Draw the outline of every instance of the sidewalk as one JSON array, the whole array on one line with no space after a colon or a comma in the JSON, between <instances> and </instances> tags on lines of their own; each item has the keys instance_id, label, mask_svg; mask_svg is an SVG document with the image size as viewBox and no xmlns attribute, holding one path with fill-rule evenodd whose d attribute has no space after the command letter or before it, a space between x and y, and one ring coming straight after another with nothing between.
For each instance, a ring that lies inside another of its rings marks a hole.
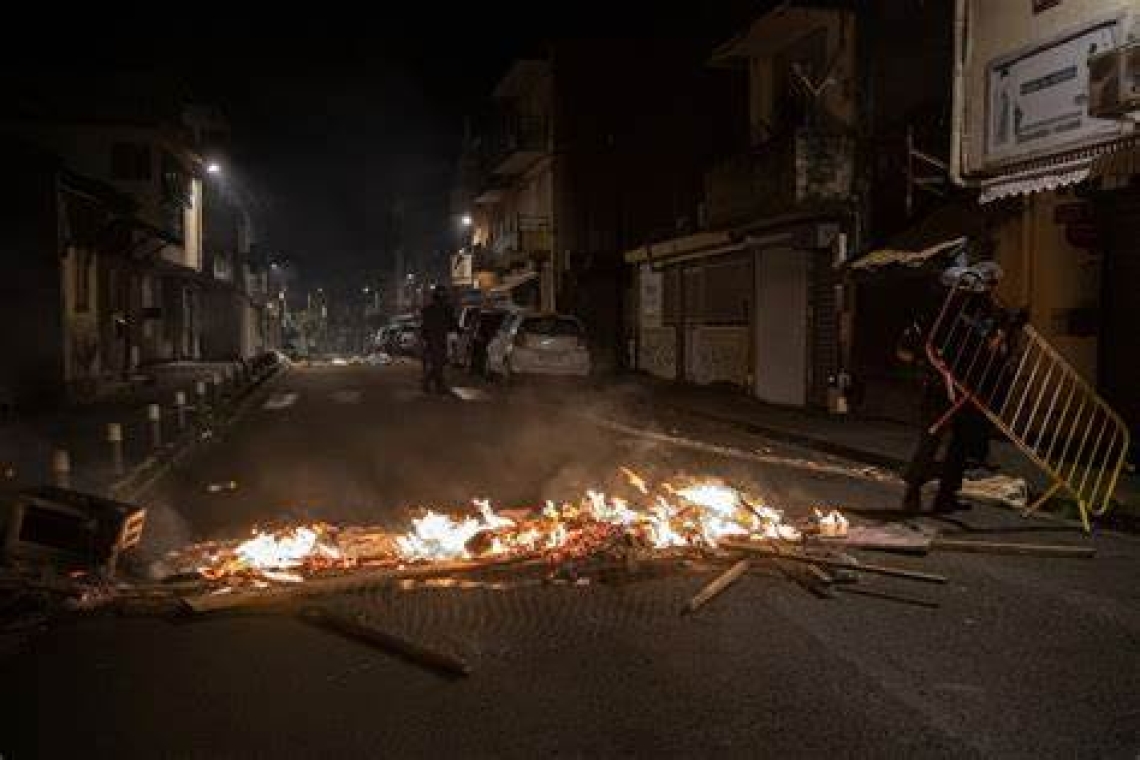
<instances>
[{"instance_id":1,"label":"sidewalk","mask_svg":"<svg viewBox=\"0 0 1140 760\"><path fill-rule=\"evenodd\" d=\"M114 471L111 446L106 439L108 423L118 423L122 426L124 471L128 473L142 465L159 452L153 448L151 426L147 416L147 405L160 405L162 441L166 449L180 434L175 406L175 392L183 391L188 408L185 414L187 431L193 427L196 413L196 383L219 376L225 393L237 391L242 369L240 362L178 362L145 368L134 382L124 385L111 394L95 402L31 415L0 424L0 488L11 489L53 482L52 453L61 449L68 453L71 470L71 487L105 494L119 478Z\"/></svg>"},{"instance_id":2,"label":"sidewalk","mask_svg":"<svg viewBox=\"0 0 1140 760\"><path fill-rule=\"evenodd\" d=\"M728 389L682 385L637 375L624 377L623 381L635 383L644 394L643 400L667 407L676 412L731 425L767 438L810 448L828 454L900 472L909 460L919 434L917 426L886 420L834 415L819 411L773 406ZM996 439L991 448L991 458L1003 473L1025 478L1033 490L1039 492L1048 487L1048 482L1038 468L1010 444ZM1108 514L1115 522L1135 526L1140 519L1140 477L1134 473L1123 475L1114 496L1120 504Z\"/></svg>"}]
</instances>

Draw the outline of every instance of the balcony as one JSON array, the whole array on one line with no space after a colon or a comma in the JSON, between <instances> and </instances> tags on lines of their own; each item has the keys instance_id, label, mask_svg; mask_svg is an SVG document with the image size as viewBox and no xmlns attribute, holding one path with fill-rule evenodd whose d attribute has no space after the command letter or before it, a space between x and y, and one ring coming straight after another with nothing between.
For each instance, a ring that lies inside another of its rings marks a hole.
<instances>
[{"instance_id":1,"label":"balcony","mask_svg":"<svg viewBox=\"0 0 1140 760\"><path fill-rule=\"evenodd\" d=\"M497 127L489 140L486 156L486 166L491 174L504 175L515 175L523 173L549 151L549 120L542 116L527 116L510 114L498 120Z\"/></svg>"},{"instance_id":2,"label":"balcony","mask_svg":"<svg viewBox=\"0 0 1140 760\"><path fill-rule=\"evenodd\" d=\"M493 268L507 269L549 256L553 248L553 241L548 216L518 215L508 220L508 228L493 235L489 248L489 262Z\"/></svg>"},{"instance_id":3,"label":"balcony","mask_svg":"<svg viewBox=\"0 0 1140 760\"><path fill-rule=\"evenodd\" d=\"M834 206L845 202L850 198L853 176L854 145L851 138L843 134L802 129L782 137L773 138L714 167L706 173L705 186L707 222L710 227L726 227L754 219Z\"/></svg>"}]
</instances>

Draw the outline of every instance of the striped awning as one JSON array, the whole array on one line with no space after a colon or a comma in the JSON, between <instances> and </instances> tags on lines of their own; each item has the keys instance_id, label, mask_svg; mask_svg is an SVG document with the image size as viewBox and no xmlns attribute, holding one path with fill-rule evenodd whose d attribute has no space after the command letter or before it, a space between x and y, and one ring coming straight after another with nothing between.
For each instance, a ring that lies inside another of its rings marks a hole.
<instances>
[{"instance_id":1,"label":"striped awning","mask_svg":"<svg viewBox=\"0 0 1140 760\"><path fill-rule=\"evenodd\" d=\"M1082 182L1090 177L1091 161L1085 160L1057 167L1013 174L982 182L979 198L979 203L983 204L1010 197L1052 190Z\"/></svg>"},{"instance_id":2,"label":"striped awning","mask_svg":"<svg viewBox=\"0 0 1140 760\"><path fill-rule=\"evenodd\" d=\"M1122 177L1126 180L1137 172L1140 160L1136 153L1140 148L1140 138L1126 136L1072 150L1059 155L1045 157L1013 167L1006 173L981 181L979 203L985 204L1004 198L1052 190L1096 178L1118 180Z\"/></svg>"}]
</instances>

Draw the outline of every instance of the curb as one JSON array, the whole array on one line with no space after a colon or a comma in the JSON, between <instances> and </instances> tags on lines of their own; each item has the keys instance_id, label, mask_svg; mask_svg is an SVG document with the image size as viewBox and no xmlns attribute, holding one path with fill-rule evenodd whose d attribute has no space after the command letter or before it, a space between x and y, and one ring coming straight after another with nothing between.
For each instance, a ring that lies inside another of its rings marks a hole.
<instances>
[{"instance_id":1,"label":"curb","mask_svg":"<svg viewBox=\"0 0 1140 760\"><path fill-rule=\"evenodd\" d=\"M287 371L290 366L285 363L279 363L257 377L237 392L223 409L223 417L212 425L204 427L195 426L186 432L165 451L158 455L145 459L124 476L108 486L105 490L111 498L128 502L137 501L172 469L183 462L201 447L213 440L213 436L202 438L203 430L216 430L227 427L242 418L248 411L257 391Z\"/></svg>"},{"instance_id":2,"label":"curb","mask_svg":"<svg viewBox=\"0 0 1140 760\"><path fill-rule=\"evenodd\" d=\"M798 445L831 455L900 473L908 464L907 460L885 454L834 442L829 440L780 428L690 408L666 401L664 405L676 412L734 426L747 432L764 436L777 441Z\"/></svg>"}]
</instances>

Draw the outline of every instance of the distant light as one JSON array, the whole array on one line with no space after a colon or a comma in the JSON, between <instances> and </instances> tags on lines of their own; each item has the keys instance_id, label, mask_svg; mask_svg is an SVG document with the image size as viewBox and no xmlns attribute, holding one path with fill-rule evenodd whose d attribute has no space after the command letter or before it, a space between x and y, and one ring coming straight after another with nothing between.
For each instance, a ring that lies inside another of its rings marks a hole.
<instances>
[{"instance_id":1,"label":"distant light","mask_svg":"<svg viewBox=\"0 0 1140 760\"><path fill-rule=\"evenodd\" d=\"M221 173L221 165L215 162L211 162L206 166L206 171L210 174L217 174Z\"/></svg>"},{"instance_id":2,"label":"distant light","mask_svg":"<svg viewBox=\"0 0 1140 760\"><path fill-rule=\"evenodd\" d=\"M470 214L464 214L461 218L461 224L466 227L470 227L473 223L473 220Z\"/></svg>"},{"instance_id":3,"label":"distant light","mask_svg":"<svg viewBox=\"0 0 1140 760\"><path fill-rule=\"evenodd\" d=\"M368 293L370 292L370 288L369 286L365 286L362 288L362 292L367 294Z\"/></svg>"}]
</instances>

